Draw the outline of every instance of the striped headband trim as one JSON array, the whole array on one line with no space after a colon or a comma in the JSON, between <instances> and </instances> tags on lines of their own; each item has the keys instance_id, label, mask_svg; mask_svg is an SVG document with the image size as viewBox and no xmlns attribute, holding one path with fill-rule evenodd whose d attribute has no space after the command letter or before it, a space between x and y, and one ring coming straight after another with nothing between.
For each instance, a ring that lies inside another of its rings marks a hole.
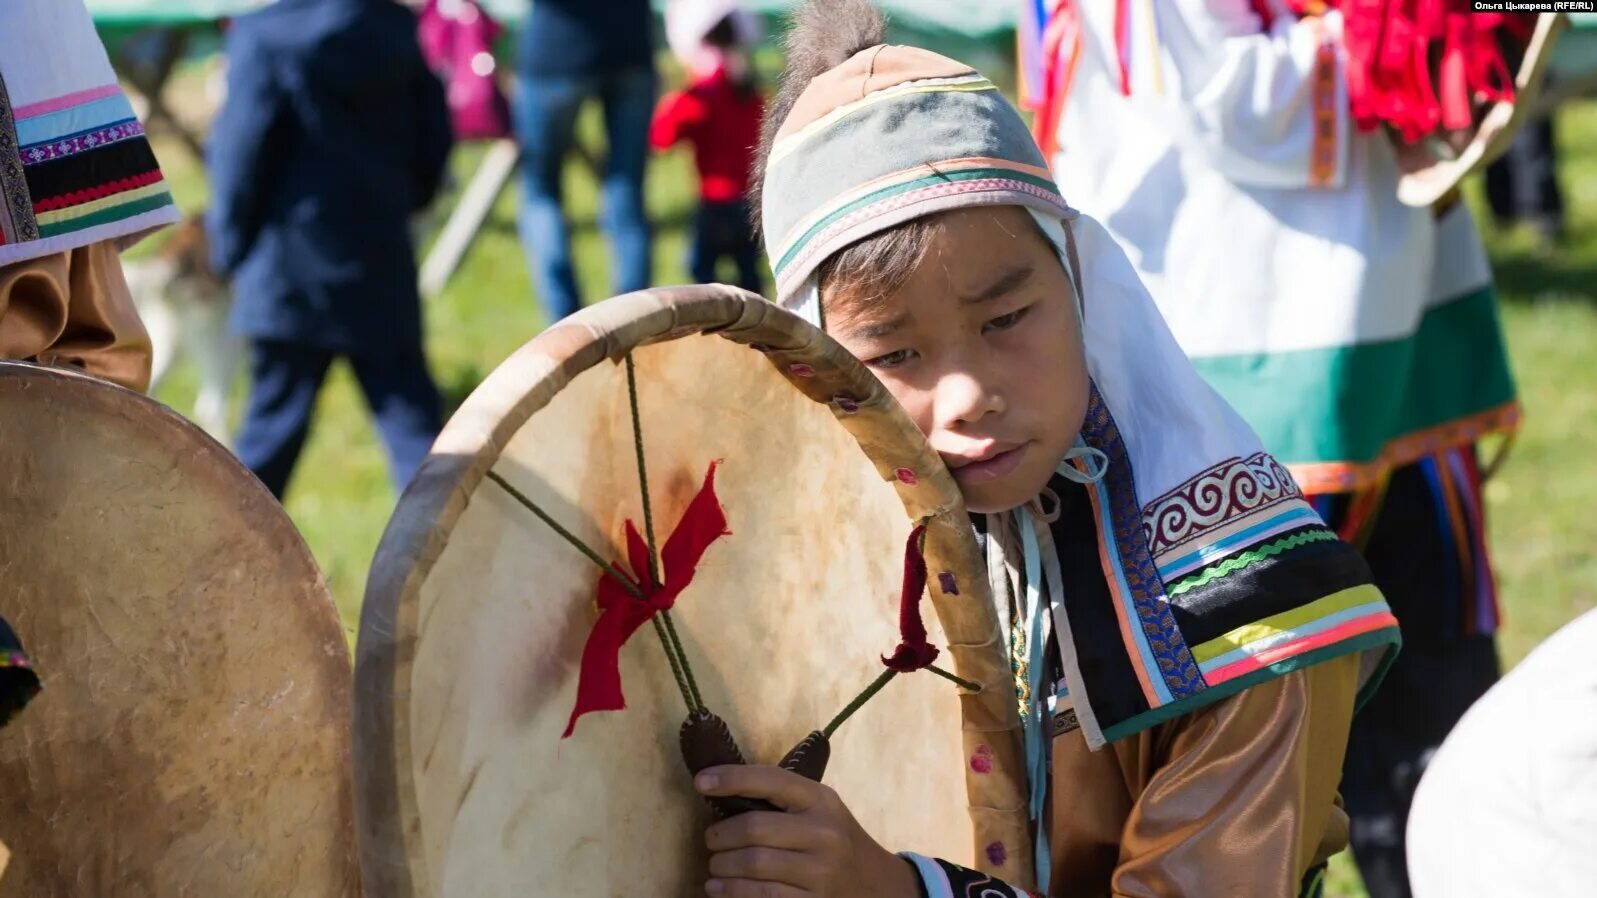
<instances>
[{"instance_id":1,"label":"striped headband trim","mask_svg":"<svg viewBox=\"0 0 1597 898\"><path fill-rule=\"evenodd\" d=\"M958 173L973 171L987 172L986 177L1005 175L1012 172L1032 182L1042 182L1050 188L1056 187L1048 169L996 157L968 157L916 164L911 168L893 172L871 180L840 194L814 210L790 228L775 248L778 261L774 264L777 271L784 267L783 262L798 244L805 241L807 235L841 210L855 207L879 194L883 195L916 181L948 180Z\"/></svg>"},{"instance_id":2,"label":"striped headband trim","mask_svg":"<svg viewBox=\"0 0 1597 898\"><path fill-rule=\"evenodd\" d=\"M997 87L981 75L972 73L968 75L910 81L874 92L857 101L837 107L818 119L774 144L767 165L772 166L799 148L803 143L847 117L878 104L916 93L945 92L974 92L997 91Z\"/></svg>"},{"instance_id":3,"label":"striped headband trim","mask_svg":"<svg viewBox=\"0 0 1597 898\"><path fill-rule=\"evenodd\" d=\"M801 259L802 248L813 243L824 231L844 217L852 217L858 212L883 201L929 186L947 185L973 181L1013 181L1044 192L1045 198L1056 199L1062 205L1055 183L1046 170L1033 166L990 157L979 157L923 164L876 179L840 195L807 216L792 228L779 246L774 269L779 274Z\"/></svg>"},{"instance_id":4,"label":"striped headband trim","mask_svg":"<svg viewBox=\"0 0 1597 898\"><path fill-rule=\"evenodd\" d=\"M1065 217L1072 213L1063 198L1047 189L1011 178L985 178L951 182L940 178L930 185L888 197L833 222L804 245L802 253L776 275L779 297L786 297L803 283L820 261L849 244L910 220L946 211L977 206L1010 205L1045 209L1051 214Z\"/></svg>"},{"instance_id":5,"label":"striped headband trim","mask_svg":"<svg viewBox=\"0 0 1597 898\"><path fill-rule=\"evenodd\" d=\"M833 204L821 210L818 220L782 250L773 269L779 279L792 270L806 266L816 250L838 233L890 211L934 197L984 192L1019 192L1065 210L1066 204L1049 178L1030 175L1013 167L985 166L924 174L924 169L917 169L908 177L878 186L862 196Z\"/></svg>"}]
</instances>

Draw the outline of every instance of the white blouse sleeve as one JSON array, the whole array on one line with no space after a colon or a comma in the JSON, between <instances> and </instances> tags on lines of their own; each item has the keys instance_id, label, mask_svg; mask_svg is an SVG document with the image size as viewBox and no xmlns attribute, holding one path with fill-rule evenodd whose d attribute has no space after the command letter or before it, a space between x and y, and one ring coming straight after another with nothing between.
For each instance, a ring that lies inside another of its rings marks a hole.
<instances>
[{"instance_id":1,"label":"white blouse sleeve","mask_svg":"<svg viewBox=\"0 0 1597 898\"><path fill-rule=\"evenodd\" d=\"M1157 0L1152 23L1158 59L1147 62L1168 70L1156 73L1158 94L1169 107L1165 112L1177 142L1208 157L1216 168L1239 184L1279 188L1333 187L1341 185L1347 164L1350 119L1339 11L1304 19L1282 12L1266 32L1251 0ZM1139 77L1137 93L1144 93L1146 81Z\"/></svg>"}]
</instances>

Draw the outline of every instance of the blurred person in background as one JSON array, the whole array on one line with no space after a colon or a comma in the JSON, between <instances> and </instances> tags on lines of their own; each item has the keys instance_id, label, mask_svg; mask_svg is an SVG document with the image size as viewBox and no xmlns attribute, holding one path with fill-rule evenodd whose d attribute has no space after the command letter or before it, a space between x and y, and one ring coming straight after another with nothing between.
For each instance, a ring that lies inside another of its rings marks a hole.
<instances>
[{"instance_id":1,"label":"blurred person in background","mask_svg":"<svg viewBox=\"0 0 1597 898\"><path fill-rule=\"evenodd\" d=\"M233 22L225 47L229 65L227 97L213 125L207 160L213 198L206 220L214 268L234 282L233 328L249 340L250 394L237 445L241 460L281 499L306 439L317 395L334 359L347 358L381 429L396 486L407 484L441 426L441 401L425 360L415 256L408 218L429 203L439 187L453 139L442 86L422 60L414 12L391 0L281 0Z\"/></svg>"},{"instance_id":2,"label":"blurred person in background","mask_svg":"<svg viewBox=\"0 0 1597 898\"><path fill-rule=\"evenodd\" d=\"M1427 760L1465 710L1497 680L1497 595L1486 538L1477 440L1514 429L1520 410L1501 332L1491 268L1469 209L1454 194L1428 209L1399 202L1400 146L1388 120L1356 118L1354 108L1415 109L1435 96L1375 96L1367 68L1379 51L1427 59L1415 22L1385 28L1364 6L1299 0L1176 0L1144 5L1105 0L1067 0L1049 23L1043 58L1051 93L1038 110L1057 180L1074 204L1103 221L1123 247L1197 370L1243 415L1337 533L1362 551L1402 628L1404 645L1372 700L1354 717L1341 789L1351 821L1352 850L1372 898L1409 896L1403 841L1409 803ZM1192 514L1212 515L1244 497L1222 489ZM1250 563L1268 570L1268 551Z\"/></svg>"},{"instance_id":3,"label":"blurred person in background","mask_svg":"<svg viewBox=\"0 0 1597 898\"><path fill-rule=\"evenodd\" d=\"M523 194L519 228L534 282L550 324L578 310L580 303L563 200L562 179L565 160L573 148L578 115L585 101L596 96L602 107L607 146L601 177L601 217L613 255L611 292L622 293L646 288L651 281L650 230L645 214L644 179L650 123L658 88L653 56L652 15L649 0L536 0L522 34L518 64L519 86L513 109L518 140L523 150Z\"/></svg>"},{"instance_id":4,"label":"blurred person in background","mask_svg":"<svg viewBox=\"0 0 1597 898\"><path fill-rule=\"evenodd\" d=\"M667 38L690 78L686 87L665 97L657 110L649 139L656 150L663 151L684 140L692 145L701 198L695 214L688 267L695 283L721 283L717 272L720 261L730 259L737 268L737 285L750 292L761 293L760 251L746 197L765 100L757 82L751 55L759 36L759 22L734 0L677 0L666 7Z\"/></svg>"},{"instance_id":5,"label":"blurred person in background","mask_svg":"<svg viewBox=\"0 0 1597 898\"><path fill-rule=\"evenodd\" d=\"M1527 226L1542 244L1549 247L1561 241L1564 233L1564 200L1557 176L1557 154L1553 123L1550 113L1526 124L1514 136L1505 154L1488 167L1485 178L1487 198L1494 217L1501 227Z\"/></svg>"}]
</instances>

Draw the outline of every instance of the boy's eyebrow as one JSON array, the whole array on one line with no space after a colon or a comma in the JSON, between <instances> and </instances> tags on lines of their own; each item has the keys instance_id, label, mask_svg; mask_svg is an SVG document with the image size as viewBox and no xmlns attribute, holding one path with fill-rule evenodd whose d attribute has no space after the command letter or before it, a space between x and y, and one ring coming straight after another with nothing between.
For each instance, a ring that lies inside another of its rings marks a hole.
<instances>
[{"instance_id":1,"label":"boy's eyebrow","mask_svg":"<svg viewBox=\"0 0 1597 898\"><path fill-rule=\"evenodd\" d=\"M908 322L908 314L901 314L892 318L880 321L864 323L857 326L844 327L852 338L864 340L881 339L889 336Z\"/></svg>"},{"instance_id":2,"label":"boy's eyebrow","mask_svg":"<svg viewBox=\"0 0 1597 898\"><path fill-rule=\"evenodd\" d=\"M964 304L979 304L999 298L1017 289L1030 279L1036 268L1031 264L1023 263L1006 271L986 287L974 294L963 298Z\"/></svg>"}]
</instances>

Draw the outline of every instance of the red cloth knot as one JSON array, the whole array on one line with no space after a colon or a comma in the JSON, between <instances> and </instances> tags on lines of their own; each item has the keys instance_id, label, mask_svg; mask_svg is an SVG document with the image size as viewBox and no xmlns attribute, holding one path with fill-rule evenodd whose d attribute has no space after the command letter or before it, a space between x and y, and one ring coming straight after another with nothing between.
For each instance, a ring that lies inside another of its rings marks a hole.
<instances>
[{"instance_id":1,"label":"red cloth knot","mask_svg":"<svg viewBox=\"0 0 1597 898\"><path fill-rule=\"evenodd\" d=\"M600 613L582 652L576 702L562 738L570 737L579 718L588 712L622 710L625 706L619 669L619 650L631 636L658 613L672 608L678 596L691 584L697 565L708 547L720 537L731 533L714 490L714 477L718 462L711 462L703 484L659 553L665 583L657 585L651 571L649 547L632 520L625 521L629 570L618 563L611 564L615 576L601 575L597 588L596 604ZM620 581L624 581L642 594L641 600Z\"/></svg>"},{"instance_id":2,"label":"red cloth knot","mask_svg":"<svg viewBox=\"0 0 1597 898\"><path fill-rule=\"evenodd\" d=\"M927 568L921 546L926 527L922 523L912 531L906 545L903 583L901 593L899 622L901 641L892 656L880 659L888 669L901 673L905 673L923 669L931 665L939 655L939 650L928 642L919 604L927 584Z\"/></svg>"}]
</instances>

